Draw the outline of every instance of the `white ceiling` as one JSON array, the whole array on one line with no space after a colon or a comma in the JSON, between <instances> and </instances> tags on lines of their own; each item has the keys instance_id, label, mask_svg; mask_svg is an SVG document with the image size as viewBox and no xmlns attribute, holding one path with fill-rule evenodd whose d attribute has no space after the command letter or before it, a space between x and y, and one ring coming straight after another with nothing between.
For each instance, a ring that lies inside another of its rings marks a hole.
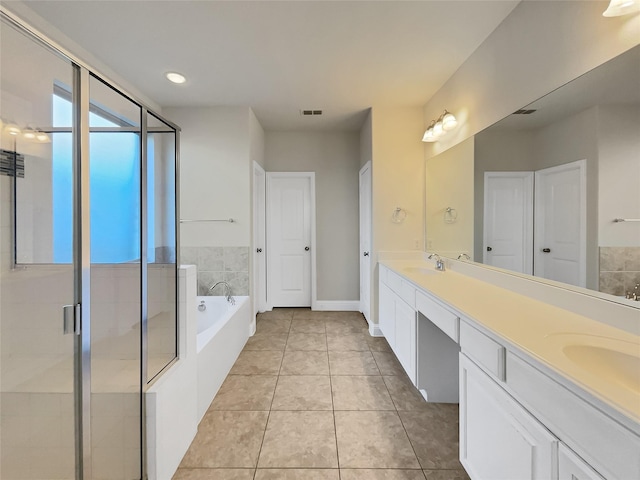
<instances>
[{"instance_id":1,"label":"white ceiling","mask_svg":"<svg viewBox=\"0 0 640 480\"><path fill-rule=\"evenodd\" d=\"M80 1L26 1L29 7L161 106L198 106L239 105L252 107L265 130L358 130L368 107L423 106L519 2L515 0L435 1L119 1L84 0ZM186 84L177 87L163 78L166 71L179 71L189 79ZM324 109L323 117L300 117L299 109Z\"/></svg>"}]
</instances>

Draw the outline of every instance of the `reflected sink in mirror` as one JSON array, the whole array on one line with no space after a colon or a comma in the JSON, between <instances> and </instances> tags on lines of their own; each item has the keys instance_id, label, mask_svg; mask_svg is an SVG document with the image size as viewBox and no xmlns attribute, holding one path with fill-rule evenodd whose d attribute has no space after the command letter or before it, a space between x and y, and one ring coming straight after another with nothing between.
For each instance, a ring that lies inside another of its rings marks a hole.
<instances>
[{"instance_id":1,"label":"reflected sink in mirror","mask_svg":"<svg viewBox=\"0 0 640 480\"><path fill-rule=\"evenodd\" d=\"M562 353L578 367L594 375L602 377L640 395L640 344L607 337L583 334L558 334L548 336L562 342Z\"/></svg>"},{"instance_id":2,"label":"reflected sink in mirror","mask_svg":"<svg viewBox=\"0 0 640 480\"><path fill-rule=\"evenodd\" d=\"M420 267L414 266L412 267L406 267L402 269L405 272L409 274L432 275L432 274L441 273L436 270L435 267Z\"/></svg>"}]
</instances>

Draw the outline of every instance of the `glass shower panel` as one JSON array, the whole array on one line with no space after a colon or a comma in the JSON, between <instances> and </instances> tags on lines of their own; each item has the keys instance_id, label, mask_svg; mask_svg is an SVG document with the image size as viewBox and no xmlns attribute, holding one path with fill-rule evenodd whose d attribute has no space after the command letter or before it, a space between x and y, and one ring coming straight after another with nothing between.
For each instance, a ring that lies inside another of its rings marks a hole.
<instances>
[{"instance_id":1,"label":"glass shower panel","mask_svg":"<svg viewBox=\"0 0 640 480\"><path fill-rule=\"evenodd\" d=\"M0 29L0 183L0 479L75 479L75 449L74 352L76 335L63 335L63 306L76 303L74 288L77 279L72 262L73 244L73 203L72 122L58 117L55 96L63 93L70 103L73 86L74 68L71 63L15 28L3 17ZM64 239L64 258L56 256L56 246ZM54 134L52 126L61 126Z\"/></svg>"},{"instance_id":2,"label":"glass shower panel","mask_svg":"<svg viewBox=\"0 0 640 480\"><path fill-rule=\"evenodd\" d=\"M92 468L94 480L127 480L141 477L141 215L140 199L141 191L140 107L91 75L90 80L90 127L91 281L91 345L92 379L91 386Z\"/></svg>"},{"instance_id":3,"label":"glass shower panel","mask_svg":"<svg viewBox=\"0 0 640 480\"><path fill-rule=\"evenodd\" d=\"M176 217L175 213L176 199L176 131L153 115L147 114L147 241L148 307L147 340L147 380L151 381L159 372L177 356L177 312Z\"/></svg>"}]
</instances>

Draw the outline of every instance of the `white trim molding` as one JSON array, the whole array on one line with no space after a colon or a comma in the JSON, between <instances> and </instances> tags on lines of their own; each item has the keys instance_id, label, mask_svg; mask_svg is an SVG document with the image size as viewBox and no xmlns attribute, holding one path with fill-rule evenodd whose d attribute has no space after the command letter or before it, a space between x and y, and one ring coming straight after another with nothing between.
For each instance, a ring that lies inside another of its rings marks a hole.
<instances>
[{"instance_id":1,"label":"white trim molding","mask_svg":"<svg viewBox=\"0 0 640 480\"><path fill-rule=\"evenodd\" d=\"M332 301L316 300L315 306L311 309L319 311L360 311L360 303L358 300L350 301Z\"/></svg>"}]
</instances>

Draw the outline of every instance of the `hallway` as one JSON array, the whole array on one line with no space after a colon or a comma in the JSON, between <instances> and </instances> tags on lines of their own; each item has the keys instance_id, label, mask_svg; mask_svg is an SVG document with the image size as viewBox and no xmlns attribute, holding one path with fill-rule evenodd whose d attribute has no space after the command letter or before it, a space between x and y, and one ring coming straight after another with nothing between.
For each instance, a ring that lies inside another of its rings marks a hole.
<instances>
[{"instance_id":1,"label":"hallway","mask_svg":"<svg viewBox=\"0 0 640 480\"><path fill-rule=\"evenodd\" d=\"M313 312L308 309L281 309L258 315L256 334L250 338L199 426L198 432L173 480L459 480L468 479L458 460L458 406L446 404L427 404L410 382L385 340L369 336L366 322L359 312Z\"/></svg>"}]
</instances>

